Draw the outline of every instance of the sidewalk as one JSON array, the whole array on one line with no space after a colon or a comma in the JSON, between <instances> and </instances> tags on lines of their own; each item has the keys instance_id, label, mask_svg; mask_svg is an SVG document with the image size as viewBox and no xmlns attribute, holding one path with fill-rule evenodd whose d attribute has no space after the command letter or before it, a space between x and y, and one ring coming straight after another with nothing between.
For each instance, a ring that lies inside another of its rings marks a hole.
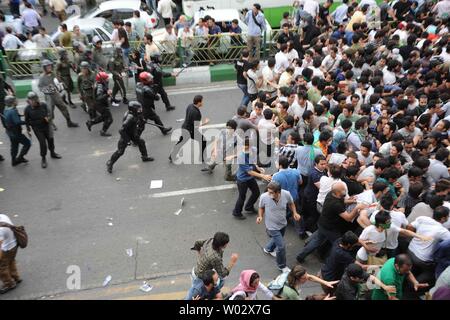
<instances>
[{"instance_id":1,"label":"sidewalk","mask_svg":"<svg viewBox=\"0 0 450 320\"><path fill-rule=\"evenodd\" d=\"M236 79L236 72L233 64L221 64L213 66L208 66L190 67L183 70L179 68L172 69L167 67L164 71L170 73L174 72L180 74L176 77L172 77L164 78L163 84L167 87L185 85L205 85L216 82L231 81ZM16 91L17 98L21 99L26 97L29 91L34 91L40 95L40 92L37 85L38 83L38 79L26 79L22 80L12 80ZM128 84L126 83L128 90L134 90L135 83L134 78L128 78ZM75 84L77 83L77 75L73 74L72 78ZM76 85L75 85L75 92L77 92ZM112 80L110 80L110 85L112 85Z\"/></svg>"}]
</instances>

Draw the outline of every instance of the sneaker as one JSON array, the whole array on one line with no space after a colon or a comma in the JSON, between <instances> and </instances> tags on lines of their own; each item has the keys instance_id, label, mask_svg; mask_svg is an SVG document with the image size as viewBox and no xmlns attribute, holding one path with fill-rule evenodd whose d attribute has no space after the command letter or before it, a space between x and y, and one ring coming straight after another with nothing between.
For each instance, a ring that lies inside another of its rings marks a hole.
<instances>
[{"instance_id":1,"label":"sneaker","mask_svg":"<svg viewBox=\"0 0 450 320\"><path fill-rule=\"evenodd\" d=\"M111 134L102 130L101 132L100 130L100 135L104 137L108 137L113 136Z\"/></svg>"},{"instance_id":2,"label":"sneaker","mask_svg":"<svg viewBox=\"0 0 450 320\"><path fill-rule=\"evenodd\" d=\"M1 154L0 157L0 161L4 161L5 159Z\"/></svg>"},{"instance_id":3,"label":"sneaker","mask_svg":"<svg viewBox=\"0 0 450 320\"><path fill-rule=\"evenodd\" d=\"M41 163L41 167L45 169L46 167L47 169L47 163L45 158L42 158Z\"/></svg>"},{"instance_id":4,"label":"sneaker","mask_svg":"<svg viewBox=\"0 0 450 320\"><path fill-rule=\"evenodd\" d=\"M239 220L244 220L247 218L245 216L241 214L239 215L237 215L233 214L233 217Z\"/></svg>"},{"instance_id":5,"label":"sneaker","mask_svg":"<svg viewBox=\"0 0 450 320\"><path fill-rule=\"evenodd\" d=\"M288 273L292 270L288 267L283 267L285 268L277 268L283 273Z\"/></svg>"},{"instance_id":6,"label":"sneaker","mask_svg":"<svg viewBox=\"0 0 450 320\"><path fill-rule=\"evenodd\" d=\"M56 153L52 153L51 156L51 158L56 159L61 159L62 157L62 156Z\"/></svg>"},{"instance_id":7,"label":"sneaker","mask_svg":"<svg viewBox=\"0 0 450 320\"><path fill-rule=\"evenodd\" d=\"M124 98L122 102L124 103L122 104L128 104L129 102L130 101L126 98Z\"/></svg>"},{"instance_id":8,"label":"sneaker","mask_svg":"<svg viewBox=\"0 0 450 320\"><path fill-rule=\"evenodd\" d=\"M276 252L274 251L270 251L272 252L265 250L267 249L263 248L263 252L266 254L270 255L275 258L276 258Z\"/></svg>"},{"instance_id":9,"label":"sneaker","mask_svg":"<svg viewBox=\"0 0 450 320\"><path fill-rule=\"evenodd\" d=\"M119 103L113 102L110 104L114 107L118 107L119 105Z\"/></svg>"},{"instance_id":10,"label":"sneaker","mask_svg":"<svg viewBox=\"0 0 450 320\"><path fill-rule=\"evenodd\" d=\"M306 240L308 237L307 233L302 233L298 235L301 240Z\"/></svg>"}]
</instances>

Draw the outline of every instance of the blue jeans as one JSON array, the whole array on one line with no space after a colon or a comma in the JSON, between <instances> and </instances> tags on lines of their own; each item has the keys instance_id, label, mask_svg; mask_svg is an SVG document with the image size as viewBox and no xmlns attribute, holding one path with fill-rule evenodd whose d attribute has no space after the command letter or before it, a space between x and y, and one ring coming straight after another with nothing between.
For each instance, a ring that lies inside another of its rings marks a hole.
<instances>
[{"instance_id":1,"label":"blue jeans","mask_svg":"<svg viewBox=\"0 0 450 320\"><path fill-rule=\"evenodd\" d=\"M269 242L267 243L265 247L266 251L271 252L273 252L276 248L276 259L278 268L282 269L282 268L286 267L286 249L284 241L284 236L286 228L286 227L280 230L266 230L270 238Z\"/></svg>"},{"instance_id":2,"label":"blue jeans","mask_svg":"<svg viewBox=\"0 0 450 320\"><path fill-rule=\"evenodd\" d=\"M250 98L247 89L247 85L242 84L238 84L238 86L244 94L244 95L241 101L241 106L245 106L247 107L250 101Z\"/></svg>"},{"instance_id":3,"label":"blue jeans","mask_svg":"<svg viewBox=\"0 0 450 320\"><path fill-rule=\"evenodd\" d=\"M297 256L297 260L300 262L304 260L309 254L320 247L328 241L332 243L340 237L342 237L340 233L336 231L332 231L324 229L319 226L317 230L313 233L308 243Z\"/></svg>"}]
</instances>

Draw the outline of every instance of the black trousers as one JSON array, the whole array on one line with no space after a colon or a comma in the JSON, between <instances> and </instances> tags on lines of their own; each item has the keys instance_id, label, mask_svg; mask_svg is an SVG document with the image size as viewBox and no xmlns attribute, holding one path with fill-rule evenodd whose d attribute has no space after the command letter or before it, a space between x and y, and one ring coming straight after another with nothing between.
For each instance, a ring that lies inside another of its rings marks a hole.
<instances>
[{"instance_id":1,"label":"black trousers","mask_svg":"<svg viewBox=\"0 0 450 320\"><path fill-rule=\"evenodd\" d=\"M112 164L113 164L124 154L125 150L128 146L129 142L131 141L138 146L142 157L147 157L148 155L146 146L145 141L138 136L131 137L125 134L121 134L121 137L118 143L118 148L113 154L110 159L111 163Z\"/></svg>"},{"instance_id":2,"label":"black trousers","mask_svg":"<svg viewBox=\"0 0 450 320\"><path fill-rule=\"evenodd\" d=\"M244 182L237 181L238 193L238 198L236 202L235 207L233 211L233 215L241 215L244 207L245 202L246 198L247 190L250 189L251 195L247 202L245 206L245 211L252 211L254 208L254 206L258 199L260 195L260 191L256 179L252 179Z\"/></svg>"},{"instance_id":3,"label":"black trousers","mask_svg":"<svg viewBox=\"0 0 450 320\"><path fill-rule=\"evenodd\" d=\"M40 153L41 157L45 157L47 154L47 145L51 153L54 153L55 148L53 134L52 130L49 125L49 128L44 129L38 128L33 128L33 130L39 142L40 148Z\"/></svg>"},{"instance_id":4,"label":"black trousers","mask_svg":"<svg viewBox=\"0 0 450 320\"><path fill-rule=\"evenodd\" d=\"M109 108L104 108L100 113L101 114L97 116L92 120L91 121L92 125L94 125L103 122L103 126L102 131L105 132L106 132L113 122L113 118Z\"/></svg>"},{"instance_id":5,"label":"black trousers","mask_svg":"<svg viewBox=\"0 0 450 320\"><path fill-rule=\"evenodd\" d=\"M125 100L126 96L126 90L124 82L122 77L118 77L114 76L113 77L114 86L113 84L112 96L114 100L116 96L119 91L121 91L122 96Z\"/></svg>"},{"instance_id":6,"label":"black trousers","mask_svg":"<svg viewBox=\"0 0 450 320\"><path fill-rule=\"evenodd\" d=\"M189 136L185 136L181 135L179 139L175 146L173 148L170 154L172 158L172 159L176 158L178 154L181 149L186 143L190 141ZM190 138L195 141L201 142L201 158L203 163L204 161L204 154L207 144L206 140L205 140L203 135L199 134L202 137L200 138L195 139L195 135L191 134Z\"/></svg>"},{"instance_id":7,"label":"black trousers","mask_svg":"<svg viewBox=\"0 0 450 320\"><path fill-rule=\"evenodd\" d=\"M156 93L158 93L161 97L162 100L165 105L166 108L170 107L171 105L167 94L162 85L163 84L156 86L157 90Z\"/></svg>"},{"instance_id":8,"label":"black trousers","mask_svg":"<svg viewBox=\"0 0 450 320\"><path fill-rule=\"evenodd\" d=\"M25 156L28 152L31 146L31 142L30 141L25 135L21 133L19 134L15 134L7 132L11 142L11 146L10 151L12 160L16 159L19 149L19 145L21 144L23 145L22 149L20 153L20 157L21 157Z\"/></svg>"},{"instance_id":9,"label":"black trousers","mask_svg":"<svg viewBox=\"0 0 450 320\"><path fill-rule=\"evenodd\" d=\"M154 121L155 123L156 124L160 126L159 128L161 132L163 132L164 126L160 118L156 113L154 107L145 107L143 113L143 115L144 119ZM139 136L141 135L145 128L145 126L142 126L138 131Z\"/></svg>"}]
</instances>

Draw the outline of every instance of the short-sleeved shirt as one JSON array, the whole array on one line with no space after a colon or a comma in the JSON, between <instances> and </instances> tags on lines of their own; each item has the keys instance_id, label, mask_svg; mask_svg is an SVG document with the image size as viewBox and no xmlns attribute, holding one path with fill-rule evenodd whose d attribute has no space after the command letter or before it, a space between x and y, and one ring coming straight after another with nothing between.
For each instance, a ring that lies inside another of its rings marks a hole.
<instances>
[{"instance_id":1,"label":"short-sleeved shirt","mask_svg":"<svg viewBox=\"0 0 450 320\"><path fill-rule=\"evenodd\" d=\"M359 239L367 241L368 240L372 242L372 247L378 250L376 253L369 253L363 246L358 250L357 255L358 258L363 261L367 261L369 255L373 256L385 245L386 241L386 231L378 232L376 225L370 225L364 229L359 238ZM391 228L400 229L394 225L392 225Z\"/></svg>"},{"instance_id":2,"label":"short-sleeved shirt","mask_svg":"<svg viewBox=\"0 0 450 320\"><path fill-rule=\"evenodd\" d=\"M0 241L2 242L1 246L1 250L5 252L13 249L17 246L17 242L15 237L14 234L10 228L4 227L0 227ZM6 223L12 225L12 223L9 217L3 214L0 214L0 222Z\"/></svg>"},{"instance_id":3,"label":"short-sleeved shirt","mask_svg":"<svg viewBox=\"0 0 450 320\"><path fill-rule=\"evenodd\" d=\"M398 245L399 228L404 228L409 224L404 213L399 211L391 211L389 212L391 219L391 228L387 229L386 248L391 249L397 249ZM375 222L375 218L379 211L376 211L370 216L370 220L373 225Z\"/></svg>"},{"instance_id":4,"label":"short-sleeved shirt","mask_svg":"<svg viewBox=\"0 0 450 320\"><path fill-rule=\"evenodd\" d=\"M247 85L247 80L244 76L243 73L248 71L250 65L248 61L244 60L240 60L235 62L235 68L237 72L237 83L243 85Z\"/></svg>"},{"instance_id":5,"label":"short-sleeved shirt","mask_svg":"<svg viewBox=\"0 0 450 320\"><path fill-rule=\"evenodd\" d=\"M344 272L348 265L355 262L355 258L351 251L343 249L340 245L341 237L334 242L330 252L324 264L321 269L321 274L322 278L326 281L333 281L340 280Z\"/></svg>"},{"instance_id":6,"label":"short-sleeved shirt","mask_svg":"<svg viewBox=\"0 0 450 320\"><path fill-rule=\"evenodd\" d=\"M403 283L406 276L399 274L395 267L395 258L391 258L384 264L380 271L379 278L385 285L391 286L395 286L396 292L393 296L395 295L398 299L401 299L403 295ZM383 289L379 288L380 289L374 289L372 293L372 300L387 300L388 298L387 294Z\"/></svg>"},{"instance_id":7,"label":"short-sleeved shirt","mask_svg":"<svg viewBox=\"0 0 450 320\"><path fill-rule=\"evenodd\" d=\"M340 214L346 211L346 207L343 199L336 198L331 191L326 197L323 206L321 215L319 219L318 224L323 228L327 230L336 230L343 231L346 225L345 220L340 217Z\"/></svg>"},{"instance_id":8,"label":"short-sleeved shirt","mask_svg":"<svg viewBox=\"0 0 450 320\"><path fill-rule=\"evenodd\" d=\"M264 213L266 229L270 230L281 230L287 226L287 221L286 216L288 204L289 205L293 203L293 199L289 192L285 190L281 190L280 198L277 203L271 198L267 192L260 196L259 208L265 208L265 215Z\"/></svg>"},{"instance_id":9,"label":"short-sleeved shirt","mask_svg":"<svg viewBox=\"0 0 450 320\"><path fill-rule=\"evenodd\" d=\"M248 173L248 172L252 171L256 171L256 159L252 159L254 158L251 153L245 153L243 152L238 155L238 169L236 175L236 180L239 182L246 182L253 179L255 178Z\"/></svg>"},{"instance_id":10,"label":"short-sleeved shirt","mask_svg":"<svg viewBox=\"0 0 450 320\"><path fill-rule=\"evenodd\" d=\"M423 241L414 237L409 244L409 250L418 258L422 261L428 262L433 260L433 255L436 244L441 241L450 239L450 231L443 226L442 224L430 217L420 216L413 222L410 224L416 229L416 233L426 236L430 236L434 239L430 241Z\"/></svg>"},{"instance_id":11,"label":"short-sleeved shirt","mask_svg":"<svg viewBox=\"0 0 450 320\"><path fill-rule=\"evenodd\" d=\"M191 104L187 107L186 112L186 114L184 122L182 126L182 128L188 130L190 133L192 138L194 134L195 126L195 122L200 122L202 117L200 109L193 104Z\"/></svg>"},{"instance_id":12,"label":"short-sleeved shirt","mask_svg":"<svg viewBox=\"0 0 450 320\"><path fill-rule=\"evenodd\" d=\"M302 180L301 176L297 170L293 169L282 169L277 173L273 175L272 180L279 183L282 189L289 191L289 192L295 202L298 198L298 187Z\"/></svg>"},{"instance_id":13,"label":"short-sleeved shirt","mask_svg":"<svg viewBox=\"0 0 450 320\"><path fill-rule=\"evenodd\" d=\"M193 285L192 286L189 290L185 300L193 300L196 296L200 296L200 300L213 300L220 291L218 288L214 287L212 291L208 292L203 282L200 278L198 278L193 281Z\"/></svg>"}]
</instances>

